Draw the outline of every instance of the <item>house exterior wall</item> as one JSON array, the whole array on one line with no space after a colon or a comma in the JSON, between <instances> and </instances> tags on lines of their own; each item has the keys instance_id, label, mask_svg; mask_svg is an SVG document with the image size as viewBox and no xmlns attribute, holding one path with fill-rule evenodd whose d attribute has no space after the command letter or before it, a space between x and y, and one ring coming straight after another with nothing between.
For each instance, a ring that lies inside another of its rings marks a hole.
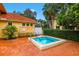
<instances>
[{"instance_id":1,"label":"house exterior wall","mask_svg":"<svg viewBox=\"0 0 79 59\"><path fill-rule=\"evenodd\" d=\"M12 25L16 26L16 27L18 31L18 32L23 33L23 32L26 33L35 33L34 29L35 31L35 24L34 24L31 26L22 26L22 23L18 22L12 22ZM4 22L0 21L0 38L2 38L2 29L6 27L8 24L8 22ZM27 24L27 23L26 22L26 24Z\"/></svg>"},{"instance_id":2,"label":"house exterior wall","mask_svg":"<svg viewBox=\"0 0 79 59\"><path fill-rule=\"evenodd\" d=\"M8 22L0 22L0 37L1 39L3 35L2 34L2 29L6 27L7 23Z\"/></svg>"},{"instance_id":3,"label":"house exterior wall","mask_svg":"<svg viewBox=\"0 0 79 59\"><path fill-rule=\"evenodd\" d=\"M16 26L18 30L18 32L22 32L29 33L27 32L31 33L29 32L34 33L34 31L35 25L33 23L33 26L22 26L22 23L18 23L15 22L11 24L15 26ZM27 24L26 22L25 24Z\"/></svg>"}]
</instances>

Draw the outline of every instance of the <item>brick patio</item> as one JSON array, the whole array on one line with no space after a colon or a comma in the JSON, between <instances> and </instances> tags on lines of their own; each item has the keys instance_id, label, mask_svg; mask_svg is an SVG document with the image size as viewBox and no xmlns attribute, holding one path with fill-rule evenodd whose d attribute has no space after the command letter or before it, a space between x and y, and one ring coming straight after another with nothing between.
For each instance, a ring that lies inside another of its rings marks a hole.
<instances>
[{"instance_id":1,"label":"brick patio","mask_svg":"<svg viewBox=\"0 0 79 59\"><path fill-rule=\"evenodd\" d=\"M65 43L55 47L50 48L46 50L41 51L36 47L26 38L17 38L19 39L9 40L4 40L0 39L0 56L79 56L79 42L70 41L66 42Z\"/></svg>"}]
</instances>

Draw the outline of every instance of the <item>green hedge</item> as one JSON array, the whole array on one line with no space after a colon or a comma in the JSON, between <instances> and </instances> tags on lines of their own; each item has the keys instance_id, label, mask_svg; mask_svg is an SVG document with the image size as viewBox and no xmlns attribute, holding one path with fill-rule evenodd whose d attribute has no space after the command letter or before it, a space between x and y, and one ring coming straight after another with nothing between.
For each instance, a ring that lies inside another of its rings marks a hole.
<instances>
[{"instance_id":1,"label":"green hedge","mask_svg":"<svg viewBox=\"0 0 79 59\"><path fill-rule=\"evenodd\" d=\"M79 31L75 31L65 30L56 30L48 29L44 29L44 31L43 31L45 35L48 35L61 38L65 39L76 40L74 41L79 41Z\"/></svg>"}]
</instances>

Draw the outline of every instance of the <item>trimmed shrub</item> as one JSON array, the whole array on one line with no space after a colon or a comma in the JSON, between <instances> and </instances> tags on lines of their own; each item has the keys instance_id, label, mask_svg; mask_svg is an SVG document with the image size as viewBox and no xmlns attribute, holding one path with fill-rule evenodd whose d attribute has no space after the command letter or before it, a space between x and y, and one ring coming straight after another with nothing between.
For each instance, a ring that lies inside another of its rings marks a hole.
<instances>
[{"instance_id":1,"label":"trimmed shrub","mask_svg":"<svg viewBox=\"0 0 79 59\"><path fill-rule=\"evenodd\" d=\"M48 29L44 29L44 31L43 31L45 35L48 35L61 38L66 39L77 41L79 41L79 31L75 31L67 30L56 30Z\"/></svg>"}]
</instances>

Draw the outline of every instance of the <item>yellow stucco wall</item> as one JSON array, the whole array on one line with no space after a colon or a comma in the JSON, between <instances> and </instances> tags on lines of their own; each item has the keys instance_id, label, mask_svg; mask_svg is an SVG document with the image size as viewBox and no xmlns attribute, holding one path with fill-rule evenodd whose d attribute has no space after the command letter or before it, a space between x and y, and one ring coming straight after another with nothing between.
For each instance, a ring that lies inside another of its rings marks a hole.
<instances>
[{"instance_id":1,"label":"yellow stucco wall","mask_svg":"<svg viewBox=\"0 0 79 59\"><path fill-rule=\"evenodd\" d=\"M0 20L0 38L2 38L2 29L6 27L7 23L8 22L1 22Z\"/></svg>"},{"instance_id":2,"label":"yellow stucco wall","mask_svg":"<svg viewBox=\"0 0 79 59\"><path fill-rule=\"evenodd\" d=\"M22 23L18 23L15 22L11 24L15 26L16 26L19 32L24 32L28 33L29 32L34 33L34 31L35 25L33 23L33 26L22 26ZM26 24L27 24L27 23L26 22Z\"/></svg>"},{"instance_id":3,"label":"yellow stucco wall","mask_svg":"<svg viewBox=\"0 0 79 59\"><path fill-rule=\"evenodd\" d=\"M0 21L0 28L4 28L7 24L7 22L4 22Z\"/></svg>"},{"instance_id":4,"label":"yellow stucco wall","mask_svg":"<svg viewBox=\"0 0 79 59\"><path fill-rule=\"evenodd\" d=\"M13 22L12 25L16 26L18 30L18 32L19 32L23 33L21 32L28 33L29 32L30 33L34 33L35 25L34 23L32 26L22 26L22 23L17 22ZM4 22L0 21L0 34L0 38L2 38L2 31L1 30L7 26L8 24L8 22ZM27 24L27 23L26 22L26 24Z\"/></svg>"}]
</instances>

